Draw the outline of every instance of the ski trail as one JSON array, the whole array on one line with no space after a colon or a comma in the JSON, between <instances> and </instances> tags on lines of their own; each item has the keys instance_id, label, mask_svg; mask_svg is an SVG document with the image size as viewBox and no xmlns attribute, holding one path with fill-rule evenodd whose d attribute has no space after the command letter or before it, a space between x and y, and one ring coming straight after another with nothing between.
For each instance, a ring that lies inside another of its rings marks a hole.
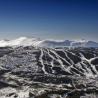
<instances>
[{"instance_id":1,"label":"ski trail","mask_svg":"<svg viewBox=\"0 0 98 98\"><path fill-rule=\"evenodd\" d=\"M92 64L91 63L92 60L96 58L86 59L85 57L82 53L78 53L80 54L80 57L78 56L74 53L67 50L61 49L63 50L58 50L57 48L57 50L63 52L66 58L63 57L58 53L57 52L56 49L41 48L40 49L41 53L39 58L42 66L42 69L45 74L49 74L46 70L45 68L47 63L47 65L51 65L52 74L53 73L54 73L52 69L52 68L56 66L55 63L56 62L60 65L62 70L64 71L73 74L71 73L75 74L80 75L80 74L85 75L88 77L97 75L98 73L95 66ZM76 65L71 58L69 57L71 56L68 56L67 52L72 54L73 55L77 56L77 57L81 58L81 62L78 62ZM49 57L49 62L47 58L47 57ZM66 66L66 62L67 64L70 66ZM44 55L45 61L43 58ZM77 71L72 71L75 70ZM87 65L86 63L87 61Z\"/></svg>"},{"instance_id":2,"label":"ski trail","mask_svg":"<svg viewBox=\"0 0 98 98\"><path fill-rule=\"evenodd\" d=\"M60 57L55 51L51 50L50 51L54 54L56 54L54 55L58 58L56 60L59 62L62 68L62 70L66 71L70 73L69 69L68 71L66 67L65 69L65 66L61 60L62 58L65 62L64 58ZM61 59L60 60L60 58L61 58Z\"/></svg>"},{"instance_id":3,"label":"ski trail","mask_svg":"<svg viewBox=\"0 0 98 98\"><path fill-rule=\"evenodd\" d=\"M67 53L63 50L64 53L67 58L67 60L68 58L73 66L74 62L68 57Z\"/></svg>"},{"instance_id":4,"label":"ski trail","mask_svg":"<svg viewBox=\"0 0 98 98\"><path fill-rule=\"evenodd\" d=\"M40 50L41 52L39 60L40 60L42 67L42 71L43 69L44 74L48 74L45 69L45 66L42 58L44 54L43 51L42 47Z\"/></svg>"},{"instance_id":5,"label":"ski trail","mask_svg":"<svg viewBox=\"0 0 98 98\"><path fill-rule=\"evenodd\" d=\"M74 62L73 64L70 64L70 63L60 56L56 53L57 52L52 51L58 59L57 58L57 62L59 58L59 60L63 59L65 62L68 62L69 65L71 65L66 67L68 68L65 67L62 61L61 62L62 62L62 66L61 63L60 64L64 70L65 71L69 72L70 74L71 72L70 73L71 68L73 68L82 74L82 72L77 69L78 68L73 67Z\"/></svg>"},{"instance_id":6,"label":"ski trail","mask_svg":"<svg viewBox=\"0 0 98 98\"><path fill-rule=\"evenodd\" d=\"M50 63L52 67L56 66L54 64L54 60L57 60L50 54L49 49L46 49L46 52L51 59L52 59ZM53 74L54 72L55 74L55 71L51 69Z\"/></svg>"},{"instance_id":7,"label":"ski trail","mask_svg":"<svg viewBox=\"0 0 98 98\"><path fill-rule=\"evenodd\" d=\"M64 61L71 66L71 65L66 59L62 57L57 53L55 51L56 56L60 58Z\"/></svg>"},{"instance_id":8,"label":"ski trail","mask_svg":"<svg viewBox=\"0 0 98 98\"><path fill-rule=\"evenodd\" d=\"M92 69L97 75L98 73L94 65L92 63L91 65L91 60L95 58L91 58L90 60L86 59L84 55L81 53L79 53L81 57L81 59L87 61ZM89 73L92 73L93 74L90 68L90 71L89 68L85 67L88 69Z\"/></svg>"},{"instance_id":9,"label":"ski trail","mask_svg":"<svg viewBox=\"0 0 98 98\"><path fill-rule=\"evenodd\" d=\"M75 63L76 67L77 68L73 67L74 63L70 58L71 57L68 57L67 53L66 52L67 52L71 53L72 55L76 55L75 54L66 50L67 51L65 52L63 49L63 51L68 59L70 60L71 64L72 65L68 67L68 71L69 70L72 68L76 69L76 70L82 74L82 72L77 69L82 69L81 65L80 67L81 64L80 63L76 64ZM84 72L87 72L84 70L83 68Z\"/></svg>"},{"instance_id":10,"label":"ski trail","mask_svg":"<svg viewBox=\"0 0 98 98\"><path fill-rule=\"evenodd\" d=\"M56 60L50 53L48 49L47 50L48 55L52 58L51 64L53 68L54 67L54 63L53 65L54 61L55 60Z\"/></svg>"}]
</instances>

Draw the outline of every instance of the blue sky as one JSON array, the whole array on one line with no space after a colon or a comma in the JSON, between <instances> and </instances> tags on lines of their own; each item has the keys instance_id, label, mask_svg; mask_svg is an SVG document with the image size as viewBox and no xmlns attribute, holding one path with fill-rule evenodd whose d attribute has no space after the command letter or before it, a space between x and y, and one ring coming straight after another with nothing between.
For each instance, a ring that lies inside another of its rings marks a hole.
<instances>
[{"instance_id":1,"label":"blue sky","mask_svg":"<svg viewBox=\"0 0 98 98\"><path fill-rule=\"evenodd\" d=\"M15 38L21 36L36 37L54 39L81 39L83 38L89 40L94 40L98 41L98 0L0 0L0 39L7 38Z\"/></svg>"}]
</instances>

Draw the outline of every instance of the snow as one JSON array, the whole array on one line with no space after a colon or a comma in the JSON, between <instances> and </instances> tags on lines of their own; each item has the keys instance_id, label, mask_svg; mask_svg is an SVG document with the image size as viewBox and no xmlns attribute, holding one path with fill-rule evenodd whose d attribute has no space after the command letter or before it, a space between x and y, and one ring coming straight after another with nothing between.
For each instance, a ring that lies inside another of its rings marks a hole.
<instances>
[{"instance_id":1,"label":"snow","mask_svg":"<svg viewBox=\"0 0 98 98\"><path fill-rule=\"evenodd\" d=\"M67 98L68 94L66 93L67 90L71 89L70 92L71 90L72 94L75 89L78 90L78 86L80 91L89 90L88 88L96 87L97 89L98 85L97 81L98 79L98 71L95 66L97 65L93 65L92 61L98 59L98 55L97 53L98 49L93 49L93 50L89 48L90 49L80 48L75 48L69 49L65 48L57 49L59 48L54 49L48 48L35 48L30 46L30 48L21 47L15 48L1 48L1 54L5 55L0 57L1 66L0 68L1 72L7 68L9 67L10 68L10 72L7 72L3 74L1 78L3 82L9 84L9 86L5 88L1 88L0 93L0 98L14 98L15 95L19 96L16 98L30 98L30 93L32 96L34 95L39 96L43 96L43 95L51 92L55 92L59 93L61 91L60 90L65 92L62 96L59 94L55 94L53 93L47 95L51 98L57 98L55 97L63 98ZM29 40L37 40L41 41L39 39L31 38L29 39L25 37L20 38L15 40L13 40L17 42L17 44L25 44L22 42ZM88 58L89 54L85 55L83 54L87 52L92 54L91 58ZM74 58L75 56L77 60L79 56L80 60L79 61L75 63L74 60L76 59ZM59 74L61 71L70 73L71 75L61 73ZM13 50L10 54L6 53L5 50L7 51L11 50L9 49ZM48 70L48 68L51 67L51 72L47 71L46 68L46 66ZM12 88L12 85L17 86L17 88ZM57 66L60 70L56 70ZM71 57L73 54L73 58L71 58ZM69 65L68 67L66 64L66 63ZM18 73L20 75L17 75L17 71ZM65 81L68 79L68 82ZM47 59L45 58L49 58L49 60ZM74 69L76 70L72 70L72 68ZM74 89L73 91L72 89L73 87ZM67 54L70 53L70 55ZM57 62L57 64L54 63ZM70 78L71 80L71 81L69 80ZM34 98L36 98L35 97L31 97ZM93 53L94 50L94 55ZM40 72L43 71L42 73ZM22 85L19 84L21 83ZM78 52L78 56L77 54ZM21 78L20 76L21 74ZM59 78L59 82L58 80ZM18 87L19 85L19 89Z\"/></svg>"},{"instance_id":2,"label":"snow","mask_svg":"<svg viewBox=\"0 0 98 98\"><path fill-rule=\"evenodd\" d=\"M19 38L12 40L0 40L0 47L13 46L32 46L47 47L53 47L51 48L58 47L67 47L65 46L70 47L70 46L75 47L98 47L98 43L93 41L87 41L83 39L84 40L77 40L73 41L67 40L53 40L49 39L45 40L42 40L38 38L30 37L32 38L24 37L19 37Z\"/></svg>"},{"instance_id":3,"label":"snow","mask_svg":"<svg viewBox=\"0 0 98 98\"><path fill-rule=\"evenodd\" d=\"M10 41L2 40L0 42L0 47L13 46L36 46L42 42L42 41L36 38L29 38L25 37L21 37L19 38L18 38L14 40L8 40Z\"/></svg>"}]
</instances>

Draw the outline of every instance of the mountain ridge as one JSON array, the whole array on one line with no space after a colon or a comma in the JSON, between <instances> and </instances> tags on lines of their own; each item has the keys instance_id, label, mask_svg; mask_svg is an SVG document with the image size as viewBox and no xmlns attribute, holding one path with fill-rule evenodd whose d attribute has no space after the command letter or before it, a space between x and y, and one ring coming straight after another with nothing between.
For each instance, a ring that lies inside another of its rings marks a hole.
<instances>
[{"instance_id":1,"label":"mountain ridge","mask_svg":"<svg viewBox=\"0 0 98 98\"><path fill-rule=\"evenodd\" d=\"M45 47L53 48L58 47L98 47L98 42L92 41L87 41L83 39L84 40L75 41L77 40L70 41L72 40L51 40L49 39L43 40L39 38L30 37L32 38L26 37L19 37L19 38L11 40L0 40L0 47L13 46L11 47L16 46L30 46Z\"/></svg>"}]
</instances>

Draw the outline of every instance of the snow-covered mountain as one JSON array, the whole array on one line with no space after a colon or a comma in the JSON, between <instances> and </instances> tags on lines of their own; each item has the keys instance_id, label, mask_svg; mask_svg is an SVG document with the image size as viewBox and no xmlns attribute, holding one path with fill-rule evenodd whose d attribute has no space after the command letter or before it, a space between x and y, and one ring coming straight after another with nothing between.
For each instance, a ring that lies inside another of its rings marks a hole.
<instances>
[{"instance_id":1,"label":"snow-covered mountain","mask_svg":"<svg viewBox=\"0 0 98 98\"><path fill-rule=\"evenodd\" d=\"M1 40L0 43L0 47L13 46L32 46L47 47L53 47L51 48L58 47L98 47L98 43L93 41L87 41L83 40L77 41L64 40L60 41L62 40L42 40L38 38L33 38L35 37L29 38L25 37L21 37L13 40Z\"/></svg>"},{"instance_id":2,"label":"snow-covered mountain","mask_svg":"<svg viewBox=\"0 0 98 98\"><path fill-rule=\"evenodd\" d=\"M38 46L38 43L39 45L42 41L42 40L35 38L29 38L25 37L21 37L13 40L1 40L0 43L0 47L11 46Z\"/></svg>"},{"instance_id":3,"label":"snow-covered mountain","mask_svg":"<svg viewBox=\"0 0 98 98\"><path fill-rule=\"evenodd\" d=\"M28 46L26 47L14 47L16 48L8 47L0 47L0 98L98 98L98 48L84 48L80 47L74 48L45 48L41 47L36 48L32 46Z\"/></svg>"},{"instance_id":4,"label":"snow-covered mountain","mask_svg":"<svg viewBox=\"0 0 98 98\"><path fill-rule=\"evenodd\" d=\"M22 37L12 40L1 40L0 43L0 98L76 98L98 98L98 48L89 48L92 47L98 47L98 43L93 41L88 41L82 40L78 41L62 40L42 40L38 38L33 38ZM73 48L65 48L67 47L75 47ZM7 46L12 46L10 47L5 47ZM48 47L53 47L51 48L46 48ZM34 47L34 46L38 46L39 47ZM55 47L59 47L60 48L55 48ZM17 46L22 46L20 47ZM89 93L89 97L88 96Z\"/></svg>"}]
</instances>

